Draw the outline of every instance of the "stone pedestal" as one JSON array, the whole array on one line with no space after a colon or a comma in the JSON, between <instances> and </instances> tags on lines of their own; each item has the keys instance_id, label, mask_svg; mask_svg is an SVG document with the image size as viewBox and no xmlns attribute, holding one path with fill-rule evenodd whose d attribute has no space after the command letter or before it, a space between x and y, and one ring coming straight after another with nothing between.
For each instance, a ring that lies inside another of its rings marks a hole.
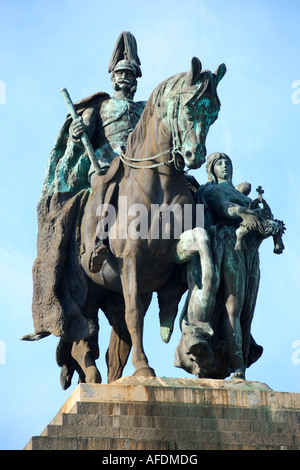
<instances>
[{"instance_id":1,"label":"stone pedestal","mask_svg":"<svg viewBox=\"0 0 300 470\"><path fill-rule=\"evenodd\" d=\"M198 379L146 378L125 377L111 384L79 384L55 417L40 436L33 436L24 450L151 450L155 451L238 450L300 450L300 394L276 392L260 382Z\"/></svg>"}]
</instances>

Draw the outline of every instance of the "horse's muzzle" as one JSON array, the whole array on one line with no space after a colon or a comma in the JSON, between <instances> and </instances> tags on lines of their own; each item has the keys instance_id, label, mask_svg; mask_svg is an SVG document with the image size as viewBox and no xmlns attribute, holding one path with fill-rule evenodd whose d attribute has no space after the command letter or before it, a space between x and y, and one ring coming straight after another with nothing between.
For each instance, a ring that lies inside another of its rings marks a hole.
<instances>
[{"instance_id":1,"label":"horse's muzzle","mask_svg":"<svg viewBox=\"0 0 300 470\"><path fill-rule=\"evenodd\" d=\"M185 153L185 157L186 165L191 169L196 169L201 167L201 166L205 161L206 154L206 150L205 146L201 146L201 148L200 148L193 153L191 151L187 150Z\"/></svg>"}]
</instances>

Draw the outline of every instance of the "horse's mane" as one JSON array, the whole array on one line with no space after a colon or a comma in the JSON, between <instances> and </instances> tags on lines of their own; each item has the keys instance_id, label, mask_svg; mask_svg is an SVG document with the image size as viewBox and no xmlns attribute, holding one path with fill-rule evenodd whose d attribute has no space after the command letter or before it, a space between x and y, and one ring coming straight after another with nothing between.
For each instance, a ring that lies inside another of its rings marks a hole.
<instances>
[{"instance_id":1,"label":"horse's mane","mask_svg":"<svg viewBox=\"0 0 300 470\"><path fill-rule=\"evenodd\" d=\"M213 74L208 70L203 70L200 75L200 82L198 87L193 89L188 85L186 88L186 79L189 73L181 73L170 77L166 79L157 86L151 94L147 102L143 112L133 132L129 134L127 142L127 148L126 155L129 156L133 153L139 143L144 141L146 136L147 124L153 115L156 108L160 109L163 99L169 96L178 96L182 93L189 93L193 95L196 94L199 99L209 89L211 89L211 95L217 102L217 104L220 104L215 87L212 90L210 86L213 79ZM166 110L161 108L161 114Z\"/></svg>"},{"instance_id":2,"label":"horse's mane","mask_svg":"<svg viewBox=\"0 0 300 470\"><path fill-rule=\"evenodd\" d=\"M126 154L130 155L138 143L145 141L146 134L147 124L153 115L156 107L160 107L162 99L171 94L174 89L187 73L181 73L166 79L157 86L153 91L150 96L148 100L141 116L133 132L129 134L127 145L127 149Z\"/></svg>"}]
</instances>

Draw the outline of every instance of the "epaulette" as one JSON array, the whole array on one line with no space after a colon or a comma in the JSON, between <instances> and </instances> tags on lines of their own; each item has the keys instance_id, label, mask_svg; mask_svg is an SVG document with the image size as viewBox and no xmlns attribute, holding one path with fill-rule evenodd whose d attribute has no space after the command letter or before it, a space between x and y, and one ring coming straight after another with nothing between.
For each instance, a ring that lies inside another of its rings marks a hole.
<instances>
[{"instance_id":1,"label":"epaulette","mask_svg":"<svg viewBox=\"0 0 300 470\"><path fill-rule=\"evenodd\" d=\"M104 92L99 92L90 96L75 103L74 104L76 111L79 113L85 109L89 107L98 103L99 102L110 98L110 95Z\"/></svg>"}]
</instances>

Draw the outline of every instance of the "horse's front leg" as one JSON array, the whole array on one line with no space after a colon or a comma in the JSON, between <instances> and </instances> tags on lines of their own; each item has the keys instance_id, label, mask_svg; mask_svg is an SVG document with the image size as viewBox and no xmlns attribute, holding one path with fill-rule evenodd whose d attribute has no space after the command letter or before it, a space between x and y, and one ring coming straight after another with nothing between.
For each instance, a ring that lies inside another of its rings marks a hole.
<instances>
[{"instance_id":1,"label":"horse's front leg","mask_svg":"<svg viewBox=\"0 0 300 470\"><path fill-rule=\"evenodd\" d=\"M155 377L155 373L153 369L149 367L148 360L145 354L143 346L143 334L144 312L144 307L141 296L139 292L138 275L137 261L135 256L128 256L121 260L121 279L125 304L125 319L127 327L131 337L132 345L132 362L135 368L135 372L134 375L141 376Z\"/></svg>"}]
</instances>

